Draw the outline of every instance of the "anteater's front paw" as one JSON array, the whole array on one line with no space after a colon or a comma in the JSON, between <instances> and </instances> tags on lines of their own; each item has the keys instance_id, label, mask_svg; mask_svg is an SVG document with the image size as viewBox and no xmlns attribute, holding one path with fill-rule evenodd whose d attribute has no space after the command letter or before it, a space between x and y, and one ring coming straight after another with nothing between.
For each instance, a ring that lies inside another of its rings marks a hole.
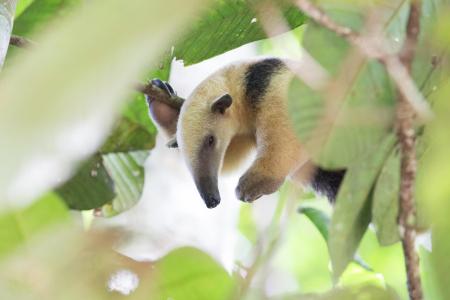
<instances>
[{"instance_id":1,"label":"anteater's front paw","mask_svg":"<svg viewBox=\"0 0 450 300\"><path fill-rule=\"evenodd\" d=\"M176 94L171 86L168 82L164 82L159 79L154 79L150 82L155 86L156 86L164 91L165 91L168 96L172 96L176 95Z\"/></svg>"},{"instance_id":2,"label":"anteater's front paw","mask_svg":"<svg viewBox=\"0 0 450 300\"><path fill-rule=\"evenodd\" d=\"M277 179L262 175L249 173L241 177L235 191L237 198L242 201L247 202L252 202L259 198L263 195L267 195L276 192L281 185L285 179Z\"/></svg>"}]
</instances>

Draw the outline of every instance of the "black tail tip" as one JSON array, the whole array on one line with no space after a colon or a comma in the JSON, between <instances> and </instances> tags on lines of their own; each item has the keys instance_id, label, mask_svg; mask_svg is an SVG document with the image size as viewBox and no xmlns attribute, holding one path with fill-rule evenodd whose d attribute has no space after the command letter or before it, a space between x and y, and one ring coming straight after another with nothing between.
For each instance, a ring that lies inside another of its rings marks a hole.
<instances>
[{"instance_id":1,"label":"black tail tip","mask_svg":"<svg viewBox=\"0 0 450 300\"><path fill-rule=\"evenodd\" d=\"M311 181L311 185L314 190L320 194L322 194L328 198L331 203L335 202L336 198L338 192L346 172L346 169L338 170L327 170L317 167Z\"/></svg>"}]
</instances>

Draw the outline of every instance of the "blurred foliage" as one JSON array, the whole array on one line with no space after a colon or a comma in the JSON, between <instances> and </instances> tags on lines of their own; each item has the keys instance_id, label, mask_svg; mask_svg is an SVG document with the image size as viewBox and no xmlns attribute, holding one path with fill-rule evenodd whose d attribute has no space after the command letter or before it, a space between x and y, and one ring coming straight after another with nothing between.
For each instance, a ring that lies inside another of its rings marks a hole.
<instances>
[{"instance_id":1,"label":"blurred foliage","mask_svg":"<svg viewBox=\"0 0 450 300\"><path fill-rule=\"evenodd\" d=\"M69 215L66 207L61 200L56 194L49 193L36 200L31 206L21 210L10 211L1 215L0 216L0 261L4 255L9 253L17 247L27 242L36 234L56 224L60 224L64 221L69 220Z\"/></svg>"},{"instance_id":2,"label":"blurred foliage","mask_svg":"<svg viewBox=\"0 0 450 300\"><path fill-rule=\"evenodd\" d=\"M265 38L266 34L263 29L259 20L254 5L255 1L241 0L217 0L208 13L203 16L186 35L180 44L175 45L174 56L178 59L182 60L187 65L199 62L251 42ZM306 19L296 8L287 1L278 1L273 4L277 5L282 12L290 28L295 28L303 24Z\"/></svg>"},{"instance_id":3,"label":"blurred foliage","mask_svg":"<svg viewBox=\"0 0 450 300\"><path fill-rule=\"evenodd\" d=\"M113 273L124 268L138 274L139 286L128 298L135 299L226 299L243 297L250 299L407 299L405 272L397 222L400 160L394 135L393 118L397 95L382 65L359 56L343 39L313 23L309 23L297 8L284 1L277 2L292 34L332 78L332 83L322 91L313 90L300 80L292 81L289 93L289 106L296 131L317 164L327 168L347 168L347 173L332 213L329 206L321 202L301 204L300 214L292 214L290 198L296 198L284 186L267 231L260 231L251 206L242 206L237 229L254 248L254 264L242 267L231 275L208 255L194 248L180 248L153 262L138 262L122 256L112 250L122 232L79 232L67 209L87 210L94 209L95 215L114 216L129 209L139 201L144 185L144 163L155 144L156 128L149 120L144 95L131 93L133 78L150 79L156 77L168 80L172 59L179 59L190 65L266 37L252 0L215 1L205 10L200 9L206 1L169 1L163 4L152 1L132 0L126 5L117 1L49 0L23 0L18 2L13 33L35 39L39 46L29 52L10 49L7 58L7 67L2 75L2 91L6 101L0 102L0 139L11 143L11 148L3 147L4 166L0 174L1 197L6 197L7 184L29 158L41 159L40 154L76 160L85 159L71 173L72 177L26 207L4 210L0 215L0 290L2 299L117 299L125 296L105 288ZM445 0L424 0L419 44L413 66L413 77L420 90L432 105L437 117L429 124L418 126L420 150L417 195L419 216L430 214L432 221L432 252L421 247L421 269L426 299L449 299L450 242L448 238L449 222L450 134L449 78L450 10ZM395 52L403 44L409 1L319 1L322 8L340 23L361 31L369 9L380 9L377 17ZM89 123L89 128L104 127L96 136L102 136L111 127L106 139L77 156L66 147L63 153L53 151L57 138L80 121ZM278 269L292 276L298 292L281 295L265 295L271 272ZM249 270L258 274L251 285L242 278ZM187 15L202 12L194 21L187 22ZM122 107L118 101L129 98ZM266 44L261 49L275 50Z\"/></svg>"},{"instance_id":4,"label":"blurred foliage","mask_svg":"<svg viewBox=\"0 0 450 300\"><path fill-rule=\"evenodd\" d=\"M257 20L257 16L247 1L241 0L232 1L218 1L194 23L192 27L184 33L184 38L169 51L162 55L161 62L155 66L145 77L149 79L157 77L163 80L168 80L171 60L176 57L186 64L192 64L220 54L249 42L262 39L266 36L259 23L251 20ZM61 189L67 191L61 195L72 209L86 209L99 208L106 204L101 210L105 216L115 215L131 207L139 200L143 184L132 183L140 189L139 194L127 199L127 204L119 204L111 202L114 184L102 184L102 182L112 182L113 180L108 172L102 172L101 176L104 180L94 176L86 176L92 173L97 173L96 169L89 170L84 167L90 164L86 162L80 169L80 173L73 176ZM147 114L146 104L142 95L135 95L123 109L122 116L114 125L114 129L98 152L102 154L126 153L132 151L150 150L154 147L156 131ZM62 17L74 7L79 5L83 2L79 0L66 0L52 1L37 0L21 4L16 11L20 14L15 23L14 34L29 36ZM305 18L294 6L281 3L282 9L292 29L304 23ZM127 174L134 171L129 169L127 165L116 165L116 172ZM103 160L98 157L99 170L104 169ZM95 198L90 191L96 185L100 192L95 192ZM214 47L205 47L205 45L217 45ZM85 203L90 199L95 199L90 203Z\"/></svg>"}]
</instances>

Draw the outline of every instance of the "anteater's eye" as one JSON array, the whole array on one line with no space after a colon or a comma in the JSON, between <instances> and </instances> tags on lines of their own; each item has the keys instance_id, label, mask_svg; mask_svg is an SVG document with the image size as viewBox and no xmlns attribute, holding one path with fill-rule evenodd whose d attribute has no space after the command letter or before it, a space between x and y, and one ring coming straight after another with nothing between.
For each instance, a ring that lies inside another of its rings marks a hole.
<instances>
[{"instance_id":1,"label":"anteater's eye","mask_svg":"<svg viewBox=\"0 0 450 300\"><path fill-rule=\"evenodd\" d=\"M207 140L208 146L212 147L214 145L215 141L215 140L214 136L209 136Z\"/></svg>"}]
</instances>

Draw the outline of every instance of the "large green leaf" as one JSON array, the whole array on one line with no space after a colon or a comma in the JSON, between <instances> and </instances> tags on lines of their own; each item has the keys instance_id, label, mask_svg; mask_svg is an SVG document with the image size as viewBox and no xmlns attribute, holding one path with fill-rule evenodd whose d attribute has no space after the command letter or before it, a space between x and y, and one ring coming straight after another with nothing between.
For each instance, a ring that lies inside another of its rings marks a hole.
<instances>
[{"instance_id":1,"label":"large green leaf","mask_svg":"<svg viewBox=\"0 0 450 300\"><path fill-rule=\"evenodd\" d=\"M13 211L0 215L0 258L9 253L25 242L27 242L36 234L43 231L52 225L60 223L61 221L68 220L69 216L67 208L58 196L50 193L42 197L30 206L24 209Z\"/></svg>"},{"instance_id":2,"label":"large green leaf","mask_svg":"<svg viewBox=\"0 0 450 300\"><path fill-rule=\"evenodd\" d=\"M395 96L388 77L382 65L372 61L368 62L354 53L350 58L349 46L347 42L333 33L315 24L310 24L305 31L303 41L304 46L311 54L331 75L331 80L339 80L322 91L313 90L300 80L296 79L292 82L289 92L289 108L296 132L311 154L316 163L327 168L344 168L350 166L355 159L362 155L382 138L392 123ZM333 6L328 12L340 23L359 29L361 25L361 12L355 9L341 10Z\"/></svg>"},{"instance_id":3,"label":"large green leaf","mask_svg":"<svg viewBox=\"0 0 450 300\"><path fill-rule=\"evenodd\" d=\"M100 207L114 199L116 195L114 191L114 183L103 164L103 159L101 155L97 154L87 161L80 167L72 178L61 186L56 189L57 193L61 196L70 208L80 210L87 210Z\"/></svg>"},{"instance_id":4,"label":"large green leaf","mask_svg":"<svg viewBox=\"0 0 450 300\"><path fill-rule=\"evenodd\" d=\"M35 1L33 0L19 0L17 4L15 14L15 18L16 18L22 14L26 9L29 6Z\"/></svg>"},{"instance_id":5,"label":"large green leaf","mask_svg":"<svg viewBox=\"0 0 450 300\"><path fill-rule=\"evenodd\" d=\"M229 299L234 291L235 283L228 273L216 262L210 257L204 253L194 248L180 248L169 253L155 264L155 269L156 277L152 285L155 295L154 299L211 300Z\"/></svg>"},{"instance_id":6,"label":"large green leaf","mask_svg":"<svg viewBox=\"0 0 450 300\"><path fill-rule=\"evenodd\" d=\"M318 209L311 207L300 207L299 212L303 214L312 222L326 242L328 243L329 231L330 218L322 211Z\"/></svg>"},{"instance_id":7,"label":"large green leaf","mask_svg":"<svg viewBox=\"0 0 450 300\"><path fill-rule=\"evenodd\" d=\"M372 221L376 231L379 243L385 246L390 245L400 240L397 221L399 210L400 171L400 157L397 149L394 149L387 159L385 164L382 169L375 188L374 193L372 207Z\"/></svg>"},{"instance_id":8,"label":"large green leaf","mask_svg":"<svg viewBox=\"0 0 450 300\"><path fill-rule=\"evenodd\" d=\"M366 153L366 155L358 159L348 170L338 194L335 208L330 226L329 249L335 278L339 277L348 265L348 263L352 261L360 241L370 221L371 203L371 193L376 179L381 169L395 142L395 137L392 135L387 135L379 145L373 145L371 150Z\"/></svg>"},{"instance_id":9,"label":"large green leaf","mask_svg":"<svg viewBox=\"0 0 450 300\"><path fill-rule=\"evenodd\" d=\"M149 150L153 148L155 144L155 131L151 132L143 125L126 117L123 117L118 120L115 127L110 134L108 138L99 151L102 153L111 153L132 151L145 150Z\"/></svg>"},{"instance_id":10,"label":"large green leaf","mask_svg":"<svg viewBox=\"0 0 450 300\"><path fill-rule=\"evenodd\" d=\"M328 245L329 233L330 217L322 211L313 207L300 207L299 212L303 214L312 222ZM364 269L368 271L373 271L373 269L364 261L362 259L358 254L355 254L353 261L358 265Z\"/></svg>"},{"instance_id":11,"label":"large green leaf","mask_svg":"<svg viewBox=\"0 0 450 300\"><path fill-rule=\"evenodd\" d=\"M130 295L126 298L135 300L154 299L148 288L153 282L153 273L152 264L147 262L138 262L118 254L112 250L114 244L117 240L117 233L92 231L87 232L68 226L55 226L47 234L39 235L30 240L26 248L15 251L14 255L1 262L0 269L0 288L2 299L54 300L105 299L115 300L124 299L124 295L115 291L119 285L124 290L128 285L122 283L132 281L129 276L134 276L137 286L135 290L130 288ZM126 272L128 276L119 276ZM111 284L115 279L115 285Z\"/></svg>"},{"instance_id":12,"label":"large green leaf","mask_svg":"<svg viewBox=\"0 0 450 300\"><path fill-rule=\"evenodd\" d=\"M243 45L258 40L263 39L267 36L263 30L257 15L250 1L246 0L217 0L214 5L195 25L181 42L175 46L174 56L178 59L183 60L186 65L194 64L211 57L215 56ZM277 1L290 28L295 28L303 24L306 19L297 8L290 5L285 5L286 1Z\"/></svg>"},{"instance_id":13,"label":"large green leaf","mask_svg":"<svg viewBox=\"0 0 450 300\"><path fill-rule=\"evenodd\" d=\"M112 153L103 156L104 165L113 179L114 181L114 189L117 195L112 201L112 202L104 206L101 211L103 216L112 216L128 209L135 205L139 200L141 196L144 184L144 162L148 155L148 151L137 151L139 152L119 153Z\"/></svg>"},{"instance_id":14,"label":"large green leaf","mask_svg":"<svg viewBox=\"0 0 450 300\"><path fill-rule=\"evenodd\" d=\"M63 16L73 10L74 7L79 5L84 2L81 0L36 0L32 1L28 0L20 4L17 9L18 15L15 21L13 32L14 34L24 36L29 36L34 32L44 28L48 25L50 21Z\"/></svg>"},{"instance_id":15,"label":"large green leaf","mask_svg":"<svg viewBox=\"0 0 450 300\"><path fill-rule=\"evenodd\" d=\"M142 75L146 67L162 55L181 27L207 3L202 0L170 0L163 3L158 1L130 0L125 2L117 0L91 2L88 9L76 10L59 21L57 26L50 26L39 39L39 46L15 58L1 80L2 100L0 104L0 140L8 142L8 147L0 147L0 157L6 157L0 171L0 199L15 205L26 203L17 200L31 201L35 195L55 186L58 181L66 179L72 166L94 152L112 124L113 120L136 78ZM29 168L41 168L44 164L48 171L39 173L39 181L31 178Z\"/></svg>"}]
</instances>

